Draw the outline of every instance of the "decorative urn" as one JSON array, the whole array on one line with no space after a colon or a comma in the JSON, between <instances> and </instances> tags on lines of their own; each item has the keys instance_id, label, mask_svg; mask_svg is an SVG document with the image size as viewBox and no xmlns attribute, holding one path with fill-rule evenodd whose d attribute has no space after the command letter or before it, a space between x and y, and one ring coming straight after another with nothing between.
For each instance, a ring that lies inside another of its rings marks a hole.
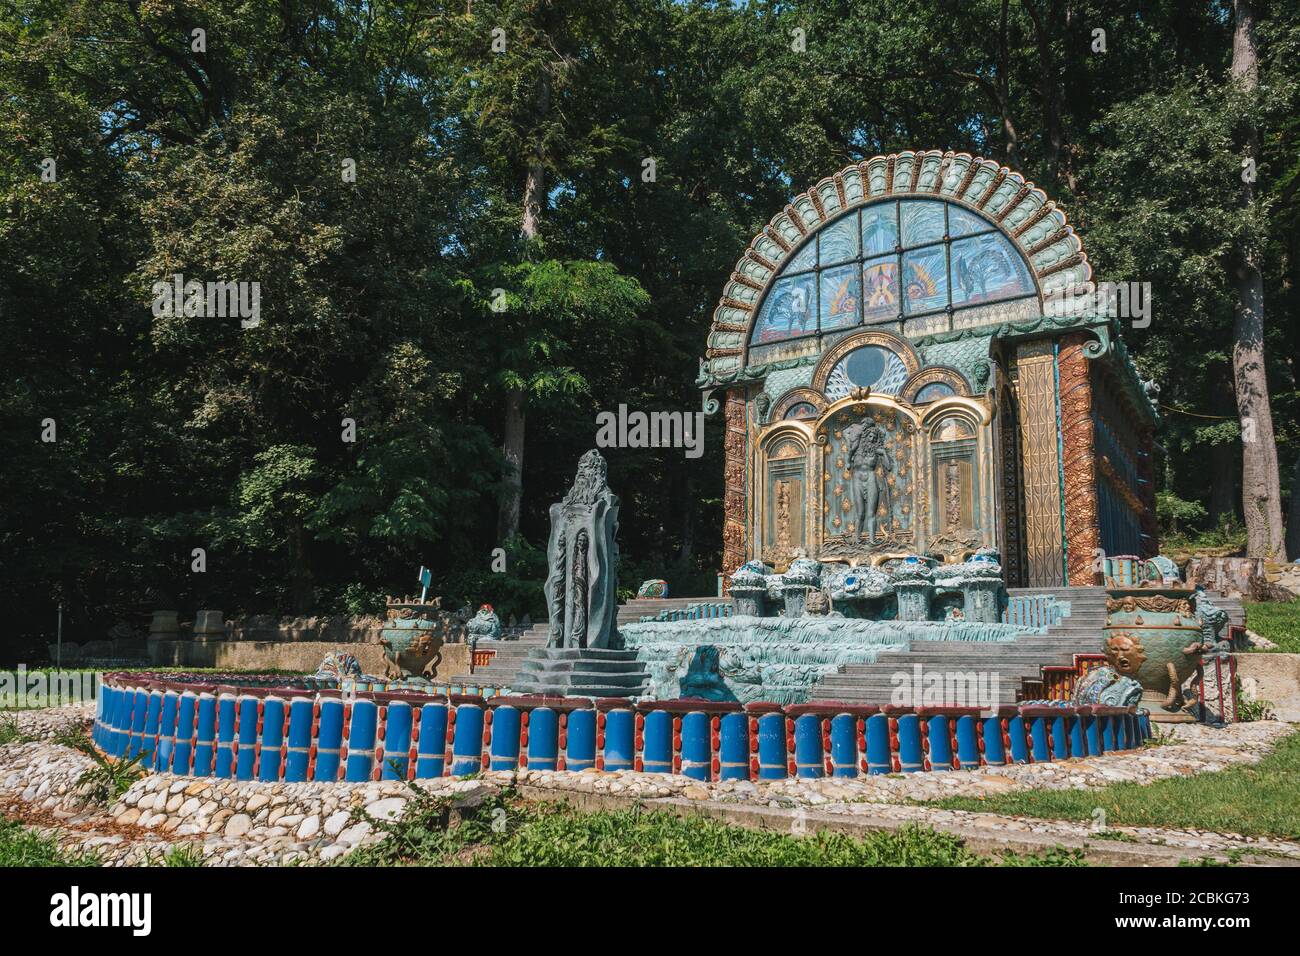
<instances>
[{"instance_id":1,"label":"decorative urn","mask_svg":"<svg viewBox=\"0 0 1300 956\"><path fill-rule=\"evenodd\" d=\"M387 603L387 619L381 633L380 643L384 648L385 678L394 679L411 676L435 677L441 660L441 648L444 641L442 624L437 620L441 598L435 598L431 604L407 599L390 598Z\"/></svg>"},{"instance_id":2,"label":"decorative urn","mask_svg":"<svg viewBox=\"0 0 1300 956\"><path fill-rule=\"evenodd\" d=\"M1173 712L1182 708L1181 685L1194 673L1204 648L1201 624L1195 613L1188 589L1114 589L1109 591L1103 650L1111 666L1119 675L1137 680L1145 690L1164 695L1164 708Z\"/></svg>"}]
</instances>

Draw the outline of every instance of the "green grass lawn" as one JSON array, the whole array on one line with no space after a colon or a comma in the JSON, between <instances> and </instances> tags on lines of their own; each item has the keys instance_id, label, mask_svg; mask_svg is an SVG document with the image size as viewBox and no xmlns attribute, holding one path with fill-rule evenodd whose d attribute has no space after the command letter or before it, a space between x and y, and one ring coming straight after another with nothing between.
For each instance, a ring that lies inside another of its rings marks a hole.
<instances>
[{"instance_id":1,"label":"green grass lawn","mask_svg":"<svg viewBox=\"0 0 1300 956\"><path fill-rule=\"evenodd\" d=\"M700 817L682 818L668 812L631 810L584 812L559 804L540 805L495 799L452 826L444 802L416 800L402 821L381 825L388 833L380 843L355 851L340 861L342 865L506 866L739 867L800 866L859 867L863 866L960 867L995 865L1030 866L1085 866L1080 853L1062 850L1034 855L979 856L966 848L960 839L922 827L871 833L862 838L826 832L803 836L731 826Z\"/></svg>"},{"instance_id":2,"label":"green grass lawn","mask_svg":"<svg viewBox=\"0 0 1300 956\"><path fill-rule=\"evenodd\" d=\"M1247 627L1252 631L1278 645L1275 652L1284 653L1300 653L1300 600L1285 602L1242 602L1246 612Z\"/></svg>"},{"instance_id":3,"label":"green grass lawn","mask_svg":"<svg viewBox=\"0 0 1300 956\"><path fill-rule=\"evenodd\" d=\"M1103 809L1107 826L1150 826L1199 829L1300 840L1300 731L1284 738L1270 755L1256 765L1237 767L1217 772L1170 778L1148 784L1120 783L1096 790L1035 790L984 798L950 798L926 804L940 808L1089 822L1097 808Z\"/></svg>"},{"instance_id":4,"label":"green grass lawn","mask_svg":"<svg viewBox=\"0 0 1300 956\"><path fill-rule=\"evenodd\" d=\"M92 854L67 854L60 850L53 839L47 838L16 822L0 817L0 867L99 866L100 860Z\"/></svg>"}]
</instances>

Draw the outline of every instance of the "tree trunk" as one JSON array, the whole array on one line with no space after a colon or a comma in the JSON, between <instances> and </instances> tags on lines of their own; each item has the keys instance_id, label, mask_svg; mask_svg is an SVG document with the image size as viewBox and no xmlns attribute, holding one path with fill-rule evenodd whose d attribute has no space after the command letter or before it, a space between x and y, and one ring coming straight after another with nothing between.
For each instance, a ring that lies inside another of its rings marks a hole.
<instances>
[{"instance_id":1,"label":"tree trunk","mask_svg":"<svg viewBox=\"0 0 1300 956\"><path fill-rule=\"evenodd\" d=\"M1259 254L1252 237L1243 237L1235 254L1235 281L1237 296L1233 334L1233 367L1238 410L1243 432L1243 513L1248 535L1247 557L1281 560L1284 550L1278 459L1267 384L1265 360L1263 282L1258 262ZM1255 41L1254 14L1250 0L1236 0L1231 77L1245 90L1253 92L1258 86L1258 59ZM1258 136L1248 119L1245 129L1248 155L1258 161ZM1254 183L1242 181L1241 192L1242 209L1249 209L1253 203Z\"/></svg>"},{"instance_id":2,"label":"tree trunk","mask_svg":"<svg viewBox=\"0 0 1300 956\"><path fill-rule=\"evenodd\" d=\"M503 544L519 532L522 489L522 473L527 407L527 396L521 389L507 390L503 447L506 472L504 479L505 489L499 506L498 521L498 541ZM546 177L544 146L539 132L525 177L520 234L527 241L532 241L539 235L542 210L545 199ZM539 127L549 112L551 95L551 79L549 70L544 67L539 78L536 119Z\"/></svg>"}]
</instances>

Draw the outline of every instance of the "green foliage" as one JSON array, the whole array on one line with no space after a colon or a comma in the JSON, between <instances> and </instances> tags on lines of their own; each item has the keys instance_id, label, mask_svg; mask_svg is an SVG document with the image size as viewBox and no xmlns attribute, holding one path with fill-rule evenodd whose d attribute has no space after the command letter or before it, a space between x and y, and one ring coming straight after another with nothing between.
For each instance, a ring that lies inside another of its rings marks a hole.
<instances>
[{"instance_id":1,"label":"green foliage","mask_svg":"<svg viewBox=\"0 0 1300 956\"><path fill-rule=\"evenodd\" d=\"M83 773L78 781L78 787L83 789L89 801L106 806L111 805L135 783L148 773L142 764L146 754L144 750L129 758L110 758L101 753L83 730L57 736L56 742L80 751L93 761L94 766Z\"/></svg>"},{"instance_id":2,"label":"green foliage","mask_svg":"<svg viewBox=\"0 0 1300 956\"><path fill-rule=\"evenodd\" d=\"M1272 701L1256 698L1242 691L1238 682L1236 707L1238 719L1244 722L1275 719L1274 706Z\"/></svg>"},{"instance_id":3,"label":"green foliage","mask_svg":"<svg viewBox=\"0 0 1300 956\"><path fill-rule=\"evenodd\" d=\"M0 867L8 868L27 867L96 867L102 864L99 857L91 853L69 853L62 850L53 836L46 836L15 821L0 816Z\"/></svg>"},{"instance_id":4,"label":"green foliage","mask_svg":"<svg viewBox=\"0 0 1300 956\"><path fill-rule=\"evenodd\" d=\"M1246 613L1246 625L1248 629L1277 645L1274 653L1300 653L1300 600L1285 602L1243 602Z\"/></svg>"},{"instance_id":5,"label":"green foliage","mask_svg":"<svg viewBox=\"0 0 1300 956\"><path fill-rule=\"evenodd\" d=\"M931 802L932 806L976 812L1089 821L1098 807L1105 812L1108 825L1184 828L1277 837L1290 840L1300 839L1300 733L1293 733L1280 741L1272 753L1256 764L1213 772L1168 778L1148 784L1119 783L1093 790L1031 790L983 798L957 797Z\"/></svg>"}]
</instances>

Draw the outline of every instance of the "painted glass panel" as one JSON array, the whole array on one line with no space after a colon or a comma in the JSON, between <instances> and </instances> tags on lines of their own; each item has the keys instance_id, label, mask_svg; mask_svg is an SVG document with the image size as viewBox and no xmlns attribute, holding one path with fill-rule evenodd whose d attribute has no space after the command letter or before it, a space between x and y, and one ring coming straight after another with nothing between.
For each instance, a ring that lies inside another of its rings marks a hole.
<instances>
[{"instance_id":1,"label":"painted glass panel","mask_svg":"<svg viewBox=\"0 0 1300 956\"><path fill-rule=\"evenodd\" d=\"M953 305L963 305L996 300L1033 293L1035 288L1023 260L1007 239L998 234L990 234L964 239L952 243Z\"/></svg>"},{"instance_id":2,"label":"painted glass panel","mask_svg":"<svg viewBox=\"0 0 1300 956\"><path fill-rule=\"evenodd\" d=\"M811 269L816 265L817 243L815 239L802 246L786 264L782 270L783 273L791 273Z\"/></svg>"},{"instance_id":3,"label":"painted glass panel","mask_svg":"<svg viewBox=\"0 0 1300 956\"><path fill-rule=\"evenodd\" d=\"M995 228L992 224L976 215L960 207L950 205L948 210L949 222L949 236L954 238L987 231Z\"/></svg>"},{"instance_id":4,"label":"painted glass panel","mask_svg":"<svg viewBox=\"0 0 1300 956\"><path fill-rule=\"evenodd\" d=\"M850 264L824 271L820 275L821 287L820 291L821 329L825 330L846 327L857 323L860 292L860 282L856 264Z\"/></svg>"},{"instance_id":5,"label":"painted glass panel","mask_svg":"<svg viewBox=\"0 0 1300 956\"><path fill-rule=\"evenodd\" d=\"M838 220L820 231L818 240L820 244L819 265L825 267L858 258L858 231L857 214L853 213Z\"/></svg>"},{"instance_id":6,"label":"painted glass panel","mask_svg":"<svg viewBox=\"0 0 1300 956\"><path fill-rule=\"evenodd\" d=\"M757 320L751 342L756 343L769 342L816 332L815 273L801 275L781 278L774 283L765 300Z\"/></svg>"},{"instance_id":7,"label":"painted glass panel","mask_svg":"<svg viewBox=\"0 0 1300 956\"><path fill-rule=\"evenodd\" d=\"M915 397L915 403L920 404L956 394L951 386L943 382L935 382L924 386L918 391Z\"/></svg>"},{"instance_id":8,"label":"painted glass panel","mask_svg":"<svg viewBox=\"0 0 1300 956\"><path fill-rule=\"evenodd\" d=\"M864 321L869 323L897 319L900 311L898 276L898 262L896 257L892 256L887 258L869 261L863 267Z\"/></svg>"},{"instance_id":9,"label":"painted glass panel","mask_svg":"<svg viewBox=\"0 0 1300 956\"><path fill-rule=\"evenodd\" d=\"M901 202L900 215L902 230L902 243L905 247L941 240L945 234L944 202L930 200L907 200Z\"/></svg>"},{"instance_id":10,"label":"painted glass panel","mask_svg":"<svg viewBox=\"0 0 1300 956\"><path fill-rule=\"evenodd\" d=\"M899 244L896 205L893 201L861 209L862 230L862 248L864 257L895 251Z\"/></svg>"},{"instance_id":11,"label":"painted glass panel","mask_svg":"<svg viewBox=\"0 0 1300 956\"><path fill-rule=\"evenodd\" d=\"M948 293L944 246L936 246L905 253L903 259L904 313L911 314L942 308L948 304Z\"/></svg>"},{"instance_id":12,"label":"painted glass panel","mask_svg":"<svg viewBox=\"0 0 1300 956\"><path fill-rule=\"evenodd\" d=\"M817 411L815 406L807 402L795 402L785 413L783 419L808 419L817 417Z\"/></svg>"}]
</instances>

